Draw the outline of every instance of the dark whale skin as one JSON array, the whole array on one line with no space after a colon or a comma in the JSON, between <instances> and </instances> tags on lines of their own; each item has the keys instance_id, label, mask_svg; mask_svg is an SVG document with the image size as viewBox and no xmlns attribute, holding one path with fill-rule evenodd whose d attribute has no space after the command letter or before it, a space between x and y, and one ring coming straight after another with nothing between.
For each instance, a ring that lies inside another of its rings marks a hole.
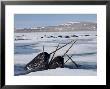
<instances>
[{"instance_id":1,"label":"dark whale skin","mask_svg":"<svg viewBox=\"0 0 110 89\"><path fill-rule=\"evenodd\" d=\"M38 54L35 58L26 65L24 69L27 71L34 72L35 71L39 71L48 69L48 64L50 56L51 55L46 52L41 52L43 53Z\"/></svg>"},{"instance_id":2,"label":"dark whale skin","mask_svg":"<svg viewBox=\"0 0 110 89\"><path fill-rule=\"evenodd\" d=\"M49 63L49 69L55 69L59 67L62 68L64 68L64 58L62 56L58 56L56 57L51 61Z\"/></svg>"}]
</instances>

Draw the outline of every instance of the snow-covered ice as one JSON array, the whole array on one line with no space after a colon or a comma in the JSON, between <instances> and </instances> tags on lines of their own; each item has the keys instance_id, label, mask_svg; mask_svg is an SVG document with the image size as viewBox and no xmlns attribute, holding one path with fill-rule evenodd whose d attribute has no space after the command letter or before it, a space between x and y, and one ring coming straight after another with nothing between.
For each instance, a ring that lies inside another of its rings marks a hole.
<instances>
[{"instance_id":1,"label":"snow-covered ice","mask_svg":"<svg viewBox=\"0 0 110 89\"><path fill-rule=\"evenodd\" d=\"M95 76L96 75L96 71L92 70L88 70L90 71L83 69L75 69L61 68L57 68L55 69L51 69L37 72L33 72L29 74L25 75L28 76L33 76L31 75L35 76L37 75L41 76L39 75L46 76L44 75L51 76L81 76L79 75L84 76L89 76L87 75Z\"/></svg>"},{"instance_id":2,"label":"snow-covered ice","mask_svg":"<svg viewBox=\"0 0 110 89\"><path fill-rule=\"evenodd\" d=\"M67 54L71 56L72 56L72 58L79 66L79 68L76 68L74 64L70 60L66 63L64 68L51 69L42 71L38 71L29 73L30 74L22 75L23 76L66 76L96 76L97 74L97 32L95 31L77 31L73 32L43 32L25 33L15 33L14 50L14 71L15 75L19 75L23 73L25 73L24 69L23 69L25 65L29 62L36 56L41 52L42 52L43 46L44 44L45 51L49 53L50 53L55 50L59 42L61 47L64 44L69 42L74 39L74 40L78 40L77 41L69 51ZM56 52L55 56L62 55L63 55L70 46L71 44L67 46ZM68 59L65 55L64 60L65 61ZM72 37L72 35L76 35L78 37ZM67 36L69 37L66 37Z\"/></svg>"}]
</instances>

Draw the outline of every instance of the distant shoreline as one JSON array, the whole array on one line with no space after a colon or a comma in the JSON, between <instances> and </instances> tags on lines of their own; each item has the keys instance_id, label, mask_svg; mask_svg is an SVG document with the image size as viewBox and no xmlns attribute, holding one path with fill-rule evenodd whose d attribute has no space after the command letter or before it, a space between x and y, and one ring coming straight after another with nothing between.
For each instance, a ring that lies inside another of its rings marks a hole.
<instances>
[{"instance_id":1,"label":"distant shoreline","mask_svg":"<svg viewBox=\"0 0 110 89\"><path fill-rule=\"evenodd\" d=\"M75 30L73 31L22 31L16 32L16 31L13 33L31 33L36 32L34 33L41 32L70 32L83 31L98 31L96 30Z\"/></svg>"},{"instance_id":2,"label":"distant shoreline","mask_svg":"<svg viewBox=\"0 0 110 89\"><path fill-rule=\"evenodd\" d=\"M42 27L38 27L34 28L36 27L32 28L22 28L18 29L20 28L15 28L14 31L16 33L22 33L37 32L66 32L81 31L97 31L97 23L89 22L67 22L69 23L60 24L56 26L50 26Z\"/></svg>"}]
</instances>

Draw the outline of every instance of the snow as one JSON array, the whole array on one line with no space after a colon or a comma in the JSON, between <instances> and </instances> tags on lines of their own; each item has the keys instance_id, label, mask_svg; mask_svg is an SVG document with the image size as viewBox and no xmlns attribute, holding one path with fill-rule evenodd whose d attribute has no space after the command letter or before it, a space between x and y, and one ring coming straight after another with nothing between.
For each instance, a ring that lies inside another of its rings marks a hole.
<instances>
[{"instance_id":1,"label":"snow","mask_svg":"<svg viewBox=\"0 0 110 89\"><path fill-rule=\"evenodd\" d=\"M67 22L72 24L77 23L81 23L79 22Z\"/></svg>"},{"instance_id":2,"label":"snow","mask_svg":"<svg viewBox=\"0 0 110 89\"><path fill-rule=\"evenodd\" d=\"M96 75L96 72L93 70L87 71L89 70L79 69L74 69L62 68L58 68L56 69L51 69L37 72L33 72L29 74L25 75L28 76L33 76L31 75L35 76L37 75L41 76L39 75L46 76L44 75L51 76L81 76L79 75L85 76L92 75L92 76Z\"/></svg>"},{"instance_id":3,"label":"snow","mask_svg":"<svg viewBox=\"0 0 110 89\"><path fill-rule=\"evenodd\" d=\"M79 22L70 22L62 24L59 25L65 26L69 26L76 23L81 23Z\"/></svg>"},{"instance_id":4,"label":"snow","mask_svg":"<svg viewBox=\"0 0 110 89\"><path fill-rule=\"evenodd\" d=\"M72 58L79 66L79 68L76 68L74 64L70 60L66 63L64 68L51 69L42 71L32 72L28 74L22 76L58 76L66 76L64 75L71 76L96 76L97 74L97 35L96 37L97 32L95 31L76 31L74 32L43 32L25 33L15 33L15 37L19 37L23 39L22 40L18 40L20 39L14 41L15 47L14 63L15 69L15 75L18 73L24 72L22 68L36 56L40 53L42 52L43 44L44 46L44 51L50 53L55 50L59 42L61 47L63 45L64 45L74 39L74 40L78 40L77 41L69 51L67 54L70 56L72 56ZM62 55L63 55L70 46L72 44L70 44L60 50L56 52L55 56ZM64 62L65 61L68 59L66 55L64 58ZM79 37L73 37L70 35L76 35ZM69 38L65 38L65 36L69 36ZM58 37L60 35L63 37ZM22 36L25 38L24 40L22 37ZM89 36L84 36L87 35ZM44 38L41 38L42 37ZM51 38L48 38L49 37Z\"/></svg>"}]
</instances>

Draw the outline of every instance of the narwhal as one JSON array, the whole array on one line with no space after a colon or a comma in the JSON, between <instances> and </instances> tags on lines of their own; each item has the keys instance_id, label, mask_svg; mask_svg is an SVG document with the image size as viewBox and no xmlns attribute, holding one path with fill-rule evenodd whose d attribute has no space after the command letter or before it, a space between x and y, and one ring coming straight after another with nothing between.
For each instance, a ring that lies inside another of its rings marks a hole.
<instances>
[{"instance_id":1,"label":"narwhal","mask_svg":"<svg viewBox=\"0 0 110 89\"><path fill-rule=\"evenodd\" d=\"M50 66L51 65L51 62L53 64L51 60L49 64L49 60L52 53L54 55L56 51L60 50L62 48L68 45L68 44L70 44L75 41L74 40L70 41L70 42L62 46L60 48L59 45L57 46L56 50L54 50L53 52L50 53L44 52L44 46L43 46L43 52L38 54L32 61L30 61L28 64L26 64L26 66L24 68L26 71L33 72L33 71L41 71L41 70L46 70L46 69L52 68ZM54 58L54 59L52 58L54 63L54 60L56 60L57 58L60 58L60 57ZM58 47L59 47L59 48ZM63 57L62 57L63 58Z\"/></svg>"},{"instance_id":2,"label":"narwhal","mask_svg":"<svg viewBox=\"0 0 110 89\"><path fill-rule=\"evenodd\" d=\"M75 40L69 48L68 48L64 54L65 55L54 57L56 58L52 57L53 59L52 58L50 62L49 63L49 69L54 69L60 67L60 68L64 68L64 56L68 54L67 53L71 48L73 45L73 43L74 45L76 41Z\"/></svg>"}]
</instances>

